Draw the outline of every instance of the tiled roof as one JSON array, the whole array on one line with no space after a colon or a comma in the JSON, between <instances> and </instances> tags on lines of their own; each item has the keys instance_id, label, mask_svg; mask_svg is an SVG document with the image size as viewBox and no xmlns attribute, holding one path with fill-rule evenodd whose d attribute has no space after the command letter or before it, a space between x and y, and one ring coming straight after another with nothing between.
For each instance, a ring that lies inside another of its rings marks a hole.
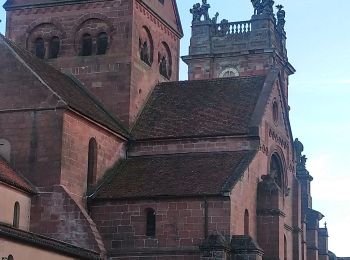
<instances>
[{"instance_id":1,"label":"tiled roof","mask_svg":"<svg viewBox=\"0 0 350 260\"><path fill-rule=\"evenodd\" d=\"M136 140L202 136L216 136L245 134L249 132L249 124L262 89L264 84L265 77L241 77L237 78L227 78L221 79L175 82L163 83L158 85L150 97L143 111L139 117L132 130L132 134Z\"/></svg>"},{"instance_id":2,"label":"tiled roof","mask_svg":"<svg viewBox=\"0 0 350 260\"><path fill-rule=\"evenodd\" d=\"M35 73L44 86L61 101L60 104L65 104L69 107L77 111L87 117L105 126L115 132L128 137L128 133L120 122L110 114L107 111L86 88L79 83L77 79L72 78L50 66L34 56L26 50L18 46L0 34L0 51L4 48L8 48L17 54L15 56L19 63L24 63L29 69L31 73Z\"/></svg>"},{"instance_id":3,"label":"tiled roof","mask_svg":"<svg viewBox=\"0 0 350 260\"><path fill-rule=\"evenodd\" d=\"M199 153L187 154L161 155L130 158L120 162L109 179L102 186L97 193L96 199L141 198L147 197L170 196L187 196L210 195L218 195L231 190L233 186L243 173L255 154L255 151L239 151L234 152Z\"/></svg>"},{"instance_id":4,"label":"tiled roof","mask_svg":"<svg viewBox=\"0 0 350 260\"><path fill-rule=\"evenodd\" d=\"M75 246L70 244L40 235L33 233L14 228L4 224L0 224L0 237L4 237L12 240L42 248L45 250L56 252L65 255L75 257L78 259L101 259L98 253Z\"/></svg>"},{"instance_id":5,"label":"tiled roof","mask_svg":"<svg viewBox=\"0 0 350 260\"><path fill-rule=\"evenodd\" d=\"M0 181L5 183L9 185L23 190L30 193L35 193L35 191L33 187L24 177L16 173L2 157L0 155Z\"/></svg>"}]
</instances>

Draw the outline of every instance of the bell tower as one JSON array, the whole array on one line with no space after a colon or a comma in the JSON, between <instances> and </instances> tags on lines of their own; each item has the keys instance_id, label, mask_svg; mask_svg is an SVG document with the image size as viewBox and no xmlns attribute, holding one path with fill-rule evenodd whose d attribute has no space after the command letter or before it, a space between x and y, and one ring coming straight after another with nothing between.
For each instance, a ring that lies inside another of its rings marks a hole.
<instances>
[{"instance_id":1,"label":"bell tower","mask_svg":"<svg viewBox=\"0 0 350 260\"><path fill-rule=\"evenodd\" d=\"M121 119L127 126L131 125L142 107L151 90L158 82L178 80L179 62L179 43L183 34L177 8L176 0L69 0L65 1L57 0L8 0L4 6L7 12L7 20L6 31L7 37L26 48L34 54L67 74L72 74L82 82L110 112Z\"/></svg>"},{"instance_id":2,"label":"bell tower","mask_svg":"<svg viewBox=\"0 0 350 260\"><path fill-rule=\"evenodd\" d=\"M202 0L202 4L195 4L190 11L193 15L191 40L189 50L189 55L182 57L183 61L188 65L188 76L189 80L216 78L224 77L264 75L272 68L278 68L284 72L286 81L287 77L294 73L294 69L288 61L286 46L285 17L286 14L281 5L277 5L277 20L273 9L274 1L270 0L251 0L255 11L250 20L233 22L223 19L218 23L219 13L216 13L214 17L210 18L208 11L210 7L206 0Z\"/></svg>"}]
</instances>

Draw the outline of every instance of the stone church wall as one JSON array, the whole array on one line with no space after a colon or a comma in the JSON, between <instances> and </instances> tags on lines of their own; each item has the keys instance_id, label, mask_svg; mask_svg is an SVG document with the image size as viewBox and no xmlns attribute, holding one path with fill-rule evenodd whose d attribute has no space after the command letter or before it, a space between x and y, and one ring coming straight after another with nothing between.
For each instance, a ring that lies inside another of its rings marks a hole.
<instances>
[{"instance_id":1,"label":"stone church wall","mask_svg":"<svg viewBox=\"0 0 350 260\"><path fill-rule=\"evenodd\" d=\"M171 255L178 255L188 250L190 254L199 255L198 247L204 239L206 233L211 234L215 234L230 235L230 200L223 198L207 198L208 213L207 218L208 223L206 228L205 221L205 210L206 204L203 199L189 199L183 199L163 200L159 199L155 200L134 200L96 203L92 207L92 217L99 229L108 251L113 253L117 253L121 256L124 255L124 259L135 259L130 257L125 258L126 255L131 256L137 252L152 252L160 257L165 250ZM156 237L146 237L146 210L150 208L154 209L156 213Z\"/></svg>"}]
</instances>

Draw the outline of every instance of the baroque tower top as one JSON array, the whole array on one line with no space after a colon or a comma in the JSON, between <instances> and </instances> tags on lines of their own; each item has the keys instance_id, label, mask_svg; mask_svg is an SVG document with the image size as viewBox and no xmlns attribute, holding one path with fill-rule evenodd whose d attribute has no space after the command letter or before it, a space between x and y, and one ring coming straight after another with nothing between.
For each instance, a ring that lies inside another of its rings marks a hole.
<instances>
[{"instance_id":1,"label":"baroque tower top","mask_svg":"<svg viewBox=\"0 0 350 260\"><path fill-rule=\"evenodd\" d=\"M209 12L210 6L206 0L202 0L202 3L196 3L190 11L193 15L192 26L192 36L189 51L189 55L182 58L189 67L188 76L190 80L237 76L265 75L269 69L274 68L284 71L286 76L293 74L295 70L288 61L286 46L285 17L285 12L282 5L277 5L278 10L276 19L273 8L274 0L251 0L254 8L254 13L249 21L228 22L225 18L218 22L219 13L216 13L214 17L210 19Z\"/></svg>"}]
</instances>

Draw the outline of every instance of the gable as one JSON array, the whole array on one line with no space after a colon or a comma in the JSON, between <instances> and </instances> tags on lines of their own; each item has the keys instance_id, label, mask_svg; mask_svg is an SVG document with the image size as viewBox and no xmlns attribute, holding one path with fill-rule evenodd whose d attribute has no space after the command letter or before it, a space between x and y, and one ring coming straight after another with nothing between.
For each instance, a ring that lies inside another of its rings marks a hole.
<instances>
[{"instance_id":1,"label":"gable","mask_svg":"<svg viewBox=\"0 0 350 260\"><path fill-rule=\"evenodd\" d=\"M176 0L163 0L165 1L157 0L137 0L144 3L157 15L166 23L177 32L178 32L181 37L183 36L183 31L179 14L177 6Z\"/></svg>"},{"instance_id":2,"label":"gable","mask_svg":"<svg viewBox=\"0 0 350 260\"><path fill-rule=\"evenodd\" d=\"M35 57L29 52L19 47L0 34L0 68L1 66L0 74L1 78L6 80L0 82L0 110L15 109L41 109L48 108L52 109L65 108L71 109L105 126L116 133L120 134L127 138L128 133L124 126L106 110L92 94L74 78L67 76L41 60Z\"/></svg>"}]
</instances>

